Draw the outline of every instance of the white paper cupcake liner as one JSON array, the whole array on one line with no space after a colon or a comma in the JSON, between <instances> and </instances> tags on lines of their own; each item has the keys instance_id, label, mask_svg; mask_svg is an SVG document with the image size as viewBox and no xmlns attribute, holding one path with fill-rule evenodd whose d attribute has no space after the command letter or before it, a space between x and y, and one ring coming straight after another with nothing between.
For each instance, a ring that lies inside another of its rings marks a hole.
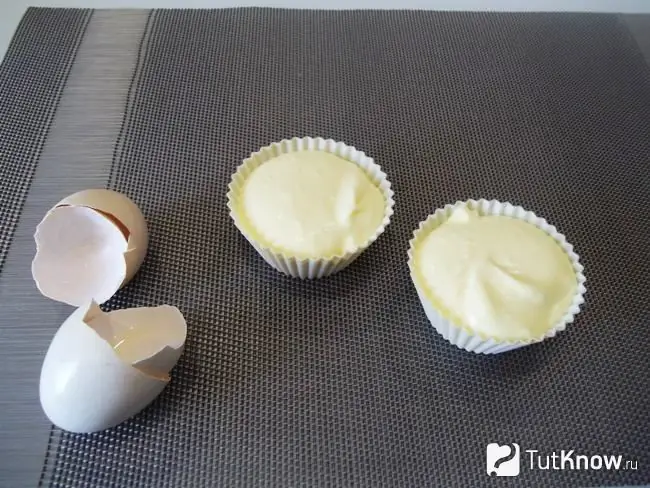
<instances>
[{"instance_id":1,"label":"white paper cupcake liner","mask_svg":"<svg viewBox=\"0 0 650 488\"><path fill-rule=\"evenodd\" d=\"M583 273L584 268L579 262L579 257L574 251L572 245L567 242L566 238L544 219L518 206L493 200L489 201L482 199L450 204L437 210L418 226L410 243L409 260L410 274L427 317L435 329L447 340L458 347L474 353L492 354L501 353L545 340L566 329L567 325L573 322L584 300L586 278ZM500 215L519 219L534 225L544 231L560 245L571 261L578 285L572 301L563 317L549 330L541 336L529 340L508 342L473 332L454 323L433 305L427 297L426 286L415 271L414 249L431 231L447 221L454 211L460 208L467 208L478 211L479 215Z\"/></svg>"},{"instance_id":2,"label":"white paper cupcake liner","mask_svg":"<svg viewBox=\"0 0 650 488\"><path fill-rule=\"evenodd\" d=\"M386 175L374 161L363 152L345 144L329 139L304 137L285 140L269 145L252 154L238 168L232 178L227 196L231 216L236 226L265 261L274 268L290 276L305 279L312 279L324 277L340 271L349 265L383 233L393 213L394 202L391 187ZM384 218L374 234L364 243L355 249L344 254L319 258L304 259L295 257L260 243L249 234L237 210L244 182L258 166L282 154L305 150L316 150L328 152L358 165L383 193L385 203Z\"/></svg>"}]
</instances>

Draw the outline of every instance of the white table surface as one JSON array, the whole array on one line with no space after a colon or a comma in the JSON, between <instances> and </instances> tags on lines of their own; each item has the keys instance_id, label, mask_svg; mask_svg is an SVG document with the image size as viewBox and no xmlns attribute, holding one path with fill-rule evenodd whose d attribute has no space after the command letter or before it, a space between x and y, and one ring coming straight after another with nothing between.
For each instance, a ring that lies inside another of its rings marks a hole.
<instances>
[{"instance_id":1,"label":"white table surface","mask_svg":"<svg viewBox=\"0 0 650 488\"><path fill-rule=\"evenodd\" d=\"M0 0L0 58L3 58L12 36L25 10L30 6L96 8L213 8L244 6L257 6L295 8L358 9L368 8L387 9L393 8L443 10L487 10L510 11L582 11L636 13L650 13L650 0L465 0L329 0L325 3L314 0L94 0L54 0L50 1L20 0Z\"/></svg>"}]
</instances>

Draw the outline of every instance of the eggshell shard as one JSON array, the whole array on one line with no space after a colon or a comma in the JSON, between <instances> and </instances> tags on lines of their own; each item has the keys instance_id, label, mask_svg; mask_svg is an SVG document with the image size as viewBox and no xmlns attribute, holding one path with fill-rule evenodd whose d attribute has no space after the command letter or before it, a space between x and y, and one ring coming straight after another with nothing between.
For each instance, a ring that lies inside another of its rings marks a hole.
<instances>
[{"instance_id":1,"label":"eggshell shard","mask_svg":"<svg viewBox=\"0 0 650 488\"><path fill-rule=\"evenodd\" d=\"M96 189L82 191L65 198L47 213L37 228L35 235L37 250L32 266L32 275L41 293L50 298L78 307L92 299L99 303L103 303L115 294L118 290L132 279L144 260L148 245L148 233L145 219L138 207L126 196L110 190Z\"/></svg>"},{"instance_id":2,"label":"eggshell shard","mask_svg":"<svg viewBox=\"0 0 650 488\"><path fill-rule=\"evenodd\" d=\"M85 207L57 207L49 212L37 229L35 236L38 251L32 263L32 272L37 285L42 294L56 300L73 305L79 305L93 300L102 303L114 295L126 276L126 265L124 254L127 250L127 242L118 228L107 219L92 209Z\"/></svg>"},{"instance_id":3,"label":"eggshell shard","mask_svg":"<svg viewBox=\"0 0 650 488\"><path fill-rule=\"evenodd\" d=\"M127 243L127 251L125 255L125 259L127 266L127 273L123 285L130 281L138 270L145 257L148 245L148 232L146 220L137 205L130 199L121 193L104 189L91 189L81 191L67 197L55 206L85 206L109 215L117 220L128 230Z\"/></svg>"},{"instance_id":4,"label":"eggshell shard","mask_svg":"<svg viewBox=\"0 0 650 488\"><path fill-rule=\"evenodd\" d=\"M100 335L111 344L118 355L125 362L147 373L159 375L168 373L174 366L182 353L186 337L186 323L180 311L175 307L164 305L159 307L149 308L137 308L117 310L104 314L102 324L92 325Z\"/></svg>"},{"instance_id":5,"label":"eggshell shard","mask_svg":"<svg viewBox=\"0 0 650 488\"><path fill-rule=\"evenodd\" d=\"M175 307L138 308L104 313L94 301L76 310L61 326L50 345L42 367L40 381L40 399L43 410L51 421L60 428L77 433L90 433L110 428L137 414L157 397L169 381L169 373L182 353L186 332L186 325L182 315ZM135 363L150 360L148 367L143 368L130 364L117 352L119 340L123 343L134 342L129 347L129 359Z\"/></svg>"}]
</instances>

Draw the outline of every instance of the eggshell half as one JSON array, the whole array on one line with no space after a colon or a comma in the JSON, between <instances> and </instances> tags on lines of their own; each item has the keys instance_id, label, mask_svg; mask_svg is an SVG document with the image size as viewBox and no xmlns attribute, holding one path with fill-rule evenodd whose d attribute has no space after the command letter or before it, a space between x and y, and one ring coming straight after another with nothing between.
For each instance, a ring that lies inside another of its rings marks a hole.
<instances>
[{"instance_id":1,"label":"eggshell half","mask_svg":"<svg viewBox=\"0 0 650 488\"><path fill-rule=\"evenodd\" d=\"M35 235L37 252L32 264L32 275L41 293L50 298L79 307L91 300L102 303L110 298L135 275L144 260L148 245L148 233L146 221L138 207L127 197L117 192L101 189L93 189L76 193L62 200L49 211L38 226Z\"/></svg>"},{"instance_id":2,"label":"eggshell half","mask_svg":"<svg viewBox=\"0 0 650 488\"><path fill-rule=\"evenodd\" d=\"M133 309L104 313L94 301L76 310L64 323L53 337L42 367L40 381L40 399L43 410L52 423L65 430L77 433L89 433L113 427L138 413L156 398L169 382L169 372L180 356L185 342L186 323L178 309L169 306ZM128 342L133 340L143 346L128 348L134 364L149 358L152 362L144 369L130 364L116 352L116 339ZM159 332L155 324L161 325Z\"/></svg>"}]
</instances>

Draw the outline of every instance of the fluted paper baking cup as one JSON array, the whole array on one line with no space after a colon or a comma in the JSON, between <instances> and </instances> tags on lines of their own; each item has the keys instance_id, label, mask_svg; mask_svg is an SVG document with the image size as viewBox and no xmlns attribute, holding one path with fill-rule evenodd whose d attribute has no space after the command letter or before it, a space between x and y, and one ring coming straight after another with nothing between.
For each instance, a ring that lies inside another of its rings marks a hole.
<instances>
[{"instance_id":1,"label":"fluted paper baking cup","mask_svg":"<svg viewBox=\"0 0 650 488\"><path fill-rule=\"evenodd\" d=\"M230 213L235 225L267 263L277 270L293 277L305 279L321 278L340 271L349 265L383 233L393 213L394 202L391 187L386 175L371 157L353 147L330 139L303 137L277 142L265 147L254 153L242 163L232 177L227 196ZM330 153L358 165L383 194L385 205L383 219L376 232L361 245L350 251L340 255L326 256L315 258L303 258L291 255L285 251L260 242L248 231L244 222L244 216L240 214L242 189L245 181L256 168L268 161L283 154L306 150L316 150Z\"/></svg>"},{"instance_id":2,"label":"fluted paper baking cup","mask_svg":"<svg viewBox=\"0 0 650 488\"><path fill-rule=\"evenodd\" d=\"M410 274L427 317L435 329L447 340L458 347L474 353L492 354L501 353L539 342L551 337L566 329L567 325L573 322L584 300L586 278L583 273L584 269L579 262L579 256L575 253L572 245L567 242L566 238L544 219L539 217L534 213L508 203L481 199L451 204L437 210L424 221L420 223L419 228L414 232L408 253ZM414 250L429 233L448 220L454 211L461 208L465 208L476 211L481 215L505 216L522 220L536 226L555 240L565 252L569 258L576 276L577 286L574 296L565 314L555 325L542 335L525 341L505 341L495 337L489 337L454 323L427 298L426 285L415 269Z\"/></svg>"}]
</instances>

